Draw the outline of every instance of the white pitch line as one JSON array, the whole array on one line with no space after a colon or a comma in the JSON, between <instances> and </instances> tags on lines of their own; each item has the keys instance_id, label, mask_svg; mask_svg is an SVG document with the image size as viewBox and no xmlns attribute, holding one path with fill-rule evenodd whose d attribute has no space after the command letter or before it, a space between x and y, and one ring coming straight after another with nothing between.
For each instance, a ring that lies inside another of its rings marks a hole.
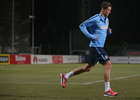
<instances>
[{"instance_id":1,"label":"white pitch line","mask_svg":"<svg viewBox=\"0 0 140 100\"><path fill-rule=\"evenodd\" d=\"M133 75L121 77L111 79L109 80L114 80L123 79L131 77L140 76L140 74L135 74L137 75ZM104 82L104 80L100 80L98 81L90 82L84 84L92 84L97 83Z\"/></svg>"},{"instance_id":2,"label":"white pitch line","mask_svg":"<svg viewBox=\"0 0 140 100\"><path fill-rule=\"evenodd\" d=\"M40 82L0 82L0 84L5 84L3 83L12 84L45 84L43 85L50 84L61 84L59 83L54 83ZM69 84L76 84L87 85L97 83L104 82L104 80L98 80L100 81L96 81L84 83L66 83ZM125 76L123 77L113 78L109 80L116 80L128 78L133 77L140 76L140 74L136 74L136 75Z\"/></svg>"},{"instance_id":3,"label":"white pitch line","mask_svg":"<svg viewBox=\"0 0 140 100\"><path fill-rule=\"evenodd\" d=\"M58 83L53 83L41 82L0 82L1 83L14 84L60 84Z\"/></svg>"},{"instance_id":4,"label":"white pitch line","mask_svg":"<svg viewBox=\"0 0 140 100\"><path fill-rule=\"evenodd\" d=\"M97 83L104 82L104 80L98 80L100 81L96 81L85 83L83 84L89 85L87 84L92 84Z\"/></svg>"}]
</instances>

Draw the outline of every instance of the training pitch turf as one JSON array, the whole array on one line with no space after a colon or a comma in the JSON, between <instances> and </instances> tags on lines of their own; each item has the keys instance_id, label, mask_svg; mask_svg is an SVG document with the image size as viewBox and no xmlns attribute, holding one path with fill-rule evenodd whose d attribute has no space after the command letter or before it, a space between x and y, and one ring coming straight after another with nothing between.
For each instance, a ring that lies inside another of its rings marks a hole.
<instances>
[{"instance_id":1,"label":"training pitch turf","mask_svg":"<svg viewBox=\"0 0 140 100\"><path fill-rule=\"evenodd\" d=\"M96 65L90 72L84 73L83 74L72 77L68 80L68 84L66 84L66 88L62 88L60 84L60 77L59 75L62 71L62 73L66 73L78 67L78 66L82 66L85 64L50 64L46 65L0 65L0 100L140 100L140 64L112 64L111 75L111 88L120 94L116 97L104 97L103 95L104 91L104 87L103 74L104 68L99 64Z\"/></svg>"}]
</instances>

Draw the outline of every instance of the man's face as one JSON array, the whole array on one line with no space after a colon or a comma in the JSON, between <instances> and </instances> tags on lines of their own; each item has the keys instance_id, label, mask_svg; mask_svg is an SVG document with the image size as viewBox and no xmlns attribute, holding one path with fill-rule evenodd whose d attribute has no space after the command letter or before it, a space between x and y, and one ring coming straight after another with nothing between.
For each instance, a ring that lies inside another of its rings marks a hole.
<instances>
[{"instance_id":1,"label":"man's face","mask_svg":"<svg viewBox=\"0 0 140 100\"><path fill-rule=\"evenodd\" d=\"M103 9L103 13L105 16L109 16L109 15L111 12L111 7L106 8L108 9Z\"/></svg>"}]
</instances>

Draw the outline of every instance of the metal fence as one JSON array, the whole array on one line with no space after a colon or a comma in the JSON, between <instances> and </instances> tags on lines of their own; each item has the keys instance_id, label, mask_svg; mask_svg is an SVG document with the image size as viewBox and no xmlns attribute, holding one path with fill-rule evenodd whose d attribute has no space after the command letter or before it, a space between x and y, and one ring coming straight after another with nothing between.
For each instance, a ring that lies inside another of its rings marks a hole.
<instances>
[{"instance_id":1,"label":"metal fence","mask_svg":"<svg viewBox=\"0 0 140 100\"><path fill-rule=\"evenodd\" d=\"M118 48L118 52L113 55L115 56L140 56L140 44L130 44L124 43L120 48L119 50Z\"/></svg>"},{"instance_id":2,"label":"metal fence","mask_svg":"<svg viewBox=\"0 0 140 100\"><path fill-rule=\"evenodd\" d=\"M0 53L16 53L20 52L29 53L30 50L27 49L30 49L30 34L31 36L30 27L31 23L29 17L29 16L31 12L31 1L29 0L10 0L1 0L0 5L1 9L0 10ZM26 49L28 50L25 50Z\"/></svg>"},{"instance_id":3,"label":"metal fence","mask_svg":"<svg viewBox=\"0 0 140 100\"><path fill-rule=\"evenodd\" d=\"M41 48L40 53L43 54L47 54L60 55L68 55L69 53L69 46L65 45L49 45L43 44L41 45L40 46L40 50Z\"/></svg>"}]
</instances>

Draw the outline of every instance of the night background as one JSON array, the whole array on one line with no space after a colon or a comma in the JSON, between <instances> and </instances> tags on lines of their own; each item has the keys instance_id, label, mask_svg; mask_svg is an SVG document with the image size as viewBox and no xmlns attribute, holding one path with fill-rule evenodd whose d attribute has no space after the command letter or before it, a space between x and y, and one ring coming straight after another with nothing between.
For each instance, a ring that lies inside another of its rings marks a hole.
<instances>
[{"instance_id":1,"label":"night background","mask_svg":"<svg viewBox=\"0 0 140 100\"><path fill-rule=\"evenodd\" d=\"M71 49L74 50L78 50L78 53L76 52L78 55L81 47L81 50L88 50L88 45L89 40L80 32L79 28L79 24L80 24L85 20L96 14L100 13L100 5L103 1L107 1L111 3L113 7L112 6L112 11L109 17L110 24L109 27L113 29L113 34L107 37L105 48L111 55L115 54L121 50L122 50L127 47L128 49L134 46L136 47L136 51L137 49L138 51L140 42L139 39L140 35L139 26L140 19L140 14L138 14L139 10L139 2L136 0L132 1L118 0L87 0L90 2L85 2L85 7L88 14L85 18L81 18L83 17L83 13L81 13L84 7L84 1L83 3L81 2L86 0L58 0L60 1L52 0L42 1L38 0L34 0L34 17L35 15L34 24L34 39L35 53L38 54L69 54L70 45L70 32L72 37L71 38L72 43L71 44L72 45ZM29 47L29 49L31 48L32 44L32 31L31 26L32 28L32 22L30 18L29 20L29 15L32 15L32 0L24 0L26 1L19 0L15 0L15 49L16 47L18 52L25 52L29 50L27 50L23 51L23 48ZM11 16L12 0L1 0L1 11L0 9L1 14L0 21L1 21L0 28L1 35L3 39L1 39L1 52L4 53L9 52L4 49L6 46L7 48L11 46L11 27ZM9 42L5 42L7 41L4 36L5 36L9 38ZM24 42L26 37L27 37L28 41ZM17 33L18 35L17 37L16 35ZM18 49L22 48L22 50ZM7 25L4 24L7 23ZM4 13L6 12L7 14Z\"/></svg>"},{"instance_id":2,"label":"night background","mask_svg":"<svg viewBox=\"0 0 140 100\"><path fill-rule=\"evenodd\" d=\"M110 16L109 15L110 22L110 26L113 30L113 33L111 37L110 35L110 40L112 41L108 42L113 45L114 44L119 45L125 42L129 43L130 44L140 44L139 37L139 27L138 29L140 18L139 20L140 16L138 13L139 11L138 6L139 8L139 4L137 0L131 1L113 0L90 0L90 15L92 16L100 12L100 4L104 1L110 1L108 2L112 3L112 12ZM54 1L48 1L40 2L39 0L35 0L36 4L35 5L35 12L36 20L35 18L36 25L36 35L38 35L37 33L40 33L45 27L46 29L49 27L48 23L52 23L54 25L52 28L53 30L53 27L56 32L55 36L60 39L63 33L68 39L68 32L74 29L78 29L79 24L83 22L80 22L80 21L79 4L80 0L66 0ZM50 36L50 34L46 32L45 36L44 37ZM64 41L57 41L58 44ZM52 41L52 43L55 43L56 41ZM45 44L48 41L44 41ZM47 31L47 30L43 30L45 31Z\"/></svg>"}]
</instances>

